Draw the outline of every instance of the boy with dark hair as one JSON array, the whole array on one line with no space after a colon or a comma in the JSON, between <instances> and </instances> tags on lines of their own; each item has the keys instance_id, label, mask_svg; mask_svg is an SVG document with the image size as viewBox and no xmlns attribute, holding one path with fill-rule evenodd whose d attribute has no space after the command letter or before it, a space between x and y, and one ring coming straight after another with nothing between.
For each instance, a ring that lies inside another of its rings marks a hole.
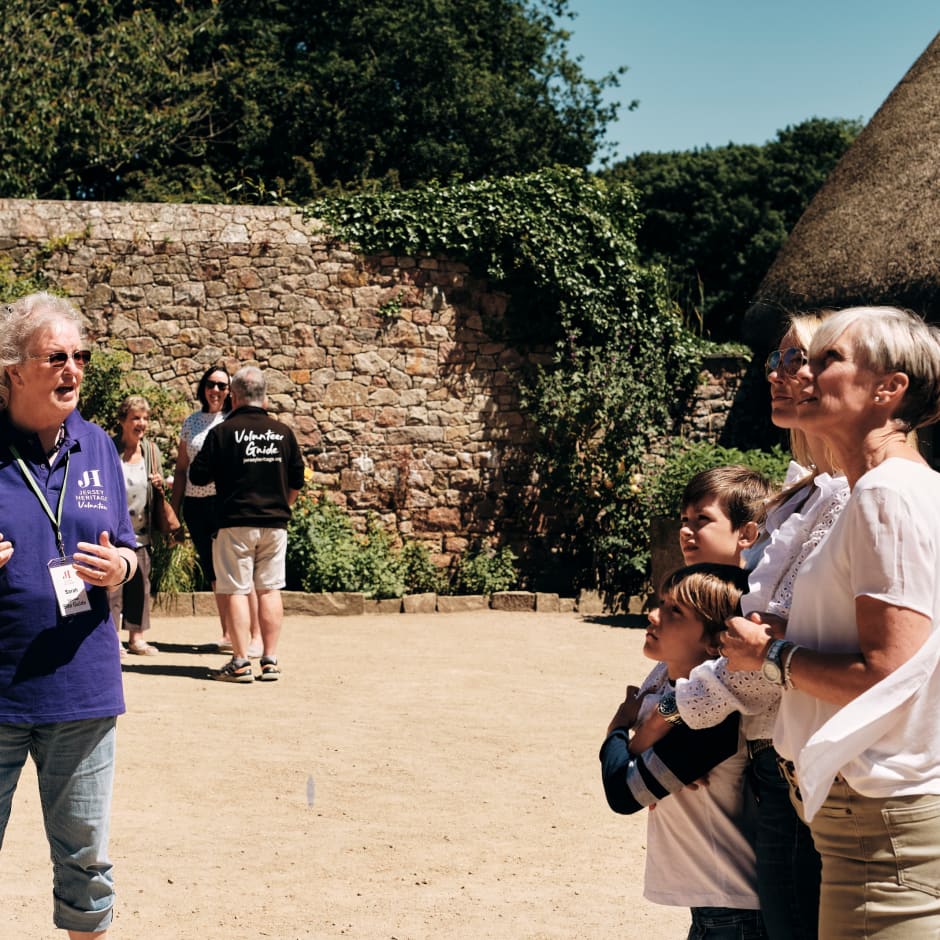
<instances>
[{"instance_id":1,"label":"boy with dark hair","mask_svg":"<svg viewBox=\"0 0 940 940\"><path fill-rule=\"evenodd\" d=\"M703 562L744 566L744 552L757 542L766 513L767 502L774 492L773 486L765 476L744 466L733 465L713 468L696 474L686 485L681 498L681 521L678 540L686 565Z\"/></svg>"},{"instance_id":2,"label":"boy with dark hair","mask_svg":"<svg viewBox=\"0 0 940 940\"><path fill-rule=\"evenodd\" d=\"M644 896L657 904L690 906L692 915L691 940L733 936L748 940L765 938L757 894L754 850L743 826L744 804L743 774L748 760L736 712L714 727L696 730L677 723L663 739L641 753L633 753L632 728L663 701L674 701L675 680L687 677L695 665L718 656L718 636L728 618L739 609L740 596L747 590L747 575L739 566L700 564L673 571L662 584L660 606L650 613L643 654L659 662L639 688L628 686L626 698L611 721L600 755L603 783L608 803L615 812L629 814L656 805L647 822L647 854ZM696 781L708 775L708 786L694 786Z\"/></svg>"}]
</instances>

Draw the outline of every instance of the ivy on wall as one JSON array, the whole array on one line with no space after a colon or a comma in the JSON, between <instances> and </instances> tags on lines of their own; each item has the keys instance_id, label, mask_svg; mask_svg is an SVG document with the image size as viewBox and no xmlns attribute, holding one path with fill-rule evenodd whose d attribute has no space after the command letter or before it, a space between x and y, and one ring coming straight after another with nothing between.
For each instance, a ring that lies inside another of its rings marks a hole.
<instances>
[{"instance_id":1,"label":"ivy on wall","mask_svg":"<svg viewBox=\"0 0 940 940\"><path fill-rule=\"evenodd\" d=\"M649 509L637 484L653 440L669 432L698 374L701 352L698 341L683 329L679 313L669 298L661 270L640 265L635 242L638 219L635 192L627 182L606 183L579 170L559 166L523 176L317 200L305 212L327 223L336 235L367 253L444 254L461 261L511 297L506 320L509 338L520 347L551 345L552 361L521 377L523 404L534 428L538 479L542 502L556 518L553 530L559 533L551 554L559 567L548 576L570 578L575 585L638 591L647 574Z\"/></svg>"}]
</instances>

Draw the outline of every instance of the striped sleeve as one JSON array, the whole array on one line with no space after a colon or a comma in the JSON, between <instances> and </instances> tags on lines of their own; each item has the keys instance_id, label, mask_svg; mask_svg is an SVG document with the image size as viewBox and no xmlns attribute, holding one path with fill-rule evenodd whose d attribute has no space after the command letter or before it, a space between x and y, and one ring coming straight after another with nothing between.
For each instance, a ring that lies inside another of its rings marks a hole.
<instances>
[{"instance_id":1,"label":"striped sleeve","mask_svg":"<svg viewBox=\"0 0 940 940\"><path fill-rule=\"evenodd\" d=\"M736 753L739 746L739 714L733 713L715 727L696 730L683 725L676 726L663 738L641 755L631 755L628 748L629 738L627 729L615 729L603 743L600 753L603 785L609 806L617 813L631 814L663 799L701 778L713 768Z\"/></svg>"}]
</instances>

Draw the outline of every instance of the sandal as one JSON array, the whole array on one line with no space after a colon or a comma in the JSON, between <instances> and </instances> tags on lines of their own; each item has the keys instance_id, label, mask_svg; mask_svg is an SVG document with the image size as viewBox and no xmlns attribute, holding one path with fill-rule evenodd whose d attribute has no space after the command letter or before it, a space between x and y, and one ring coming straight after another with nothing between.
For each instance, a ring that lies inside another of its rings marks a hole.
<instances>
[{"instance_id":1,"label":"sandal","mask_svg":"<svg viewBox=\"0 0 940 940\"><path fill-rule=\"evenodd\" d=\"M157 648L147 643L143 643L141 644L127 645L127 652L134 655L140 655L151 656L156 655L160 652Z\"/></svg>"}]
</instances>

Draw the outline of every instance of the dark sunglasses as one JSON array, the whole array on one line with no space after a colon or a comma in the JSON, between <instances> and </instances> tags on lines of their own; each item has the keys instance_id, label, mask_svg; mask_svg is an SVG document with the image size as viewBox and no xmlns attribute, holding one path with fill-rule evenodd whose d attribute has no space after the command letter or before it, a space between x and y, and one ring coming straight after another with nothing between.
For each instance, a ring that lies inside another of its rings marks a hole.
<instances>
[{"instance_id":1,"label":"dark sunglasses","mask_svg":"<svg viewBox=\"0 0 940 940\"><path fill-rule=\"evenodd\" d=\"M73 360L78 367L83 368L90 363L92 356L92 350L78 350L70 354L64 351L55 352L48 355L40 356L32 356L27 358L33 360L45 362L57 369L65 366L70 358Z\"/></svg>"},{"instance_id":2,"label":"dark sunglasses","mask_svg":"<svg viewBox=\"0 0 940 940\"><path fill-rule=\"evenodd\" d=\"M770 374L775 371L780 375L794 377L801 367L807 363L808 359L804 350L797 347L791 347L786 349L772 351L765 361L765 375L769 378Z\"/></svg>"},{"instance_id":3,"label":"dark sunglasses","mask_svg":"<svg viewBox=\"0 0 940 940\"><path fill-rule=\"evenodd\" d=\"M217 381L207 381L205 386L207 390L215 389L221 391L227 390L229 386L229 382Z\"/></svg>"}]
</instances>

